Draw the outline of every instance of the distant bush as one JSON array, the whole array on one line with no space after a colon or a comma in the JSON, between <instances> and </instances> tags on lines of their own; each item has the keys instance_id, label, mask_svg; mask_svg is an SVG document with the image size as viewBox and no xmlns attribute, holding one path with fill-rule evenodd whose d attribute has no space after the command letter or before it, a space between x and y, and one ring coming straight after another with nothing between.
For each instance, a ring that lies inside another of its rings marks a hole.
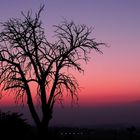
<instances>
[{"instance_id":1,"label":"distant bush","mask_svg":"<svg viewBox=\"0 0 140 140\"><path fill-rule=\"evenodd\" d=\"M26 123L26 119L24 119L22 118L23 114L20 114L16 112L13 113L9 112L1 112L0 110L0 140L1 138L1 137L6 140L7 139L16 139L14 140L18 139L23 140L25 136L26 136L29 129L29 125Z\"/></svg>"}]
</instances>

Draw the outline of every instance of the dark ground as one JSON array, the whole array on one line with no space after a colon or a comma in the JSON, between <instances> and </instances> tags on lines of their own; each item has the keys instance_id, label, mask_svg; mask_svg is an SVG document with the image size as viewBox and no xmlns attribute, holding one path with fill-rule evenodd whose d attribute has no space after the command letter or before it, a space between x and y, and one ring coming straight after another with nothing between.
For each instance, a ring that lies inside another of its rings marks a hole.
<instances>
[{"instance_id":1,"label":"dark ground","mask_svg":"<svg viewBox=\"0 0 140 140\"><path fill-rule=\"evenodd\" d=\"M46 139L44 137L44 140L49 140L55 139L60 140L140 140L140 128L136 128L132 126L133 127L125 128L115 128L117 129L111 128L97 128L93 129L79 128L69 128L65 127L61 128L50 128L49 134L50 135L46 137ZM40 139L35 136L35 138L40 140ZM32 138L34 139L33 136Z\"/></svg>"},{"instance_id":2,"label":"dark ground","mask_svg":"<svg viewBox=\"0 0 140 140\"><path fill-rule=\"evenodd\" d=\"M140 128L138 128L131 126L133 127L123 128L96 128L92 129L82 128L70 128L66 127L58 128L49 128L49 133L47 134L46 132L46 138L41 139L37 134L36 128L32 127L26 131L25 129L24 132L19 133L18 130L12 130L9 132L5 131L5 132L0 131L0 140L140 140Z\"/></svg>"}]
</instances>

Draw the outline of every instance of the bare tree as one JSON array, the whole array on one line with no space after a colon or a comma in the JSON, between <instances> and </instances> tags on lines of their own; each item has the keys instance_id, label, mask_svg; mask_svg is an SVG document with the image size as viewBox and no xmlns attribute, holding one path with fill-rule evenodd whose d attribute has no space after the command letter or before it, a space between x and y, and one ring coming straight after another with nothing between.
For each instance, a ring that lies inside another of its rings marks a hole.
<instances>
[{"instance_id":1,"label":"bare tree","mask_svg":"<svg viewBox=\"0 0 140 140\"><path fill-rule=\"evenodd\" d=\"M76 25L73 21L69 22L65 20L59 25L54 25L55 31L56 40L54 43L50 43L46 38L40 17L43 5L38 12L34 16L30 11L26 14L22 13L23 19L12 18L5 22L0 24L2 28L0 34L0 85L2 89L10 92L15 95L17 102L21 101L22 102L27 99L27 103L33 119L36 125L40 129L45 129L48 125L52 117L52 113L55 102L62 99L65 93L70 94L73 100L77 98L77 94L79 87L78 83L76 79L70 72L71 69L76 69L79 73L84 71L81 65L82 61L89 62L89 55L92 50L102 53L99 48L100 45L104 45L104 43L97 43L94 38L90 38L90 34L92 33L92 28L89 28L85 25ZM33 98L34 91L30 87L33 81L37 87L36 90L37 97L40 99L42 115L42 118L39 117L36 110Z\"/></svg>"}]
</instances>

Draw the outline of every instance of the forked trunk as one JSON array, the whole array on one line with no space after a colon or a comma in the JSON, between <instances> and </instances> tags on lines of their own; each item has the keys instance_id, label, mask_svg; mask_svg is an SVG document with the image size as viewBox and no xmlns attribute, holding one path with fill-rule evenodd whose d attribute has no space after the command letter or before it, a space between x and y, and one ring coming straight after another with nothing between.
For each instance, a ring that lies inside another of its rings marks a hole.
<instances>
[{"instance_id":1,"label":"forked trunk","mask_svg":"<svg viewBox=\"0 0 140 140\"><path fill-rule=\"evenodd\" d=\"M38 127L38 134L39 140L45 140L49 139L49 134L48 130L49 126L49 123L52 117L50 117L50 115L45 116L47 117L43 117L43 119L41 123L40 122L40 127Z\"/></svg>"},{"instance_id":2,"label":"forked trunk","mask_svg":"<svg viewBox=\"0 0 140 140\"><path fill-rule=\"evenodd\" d=\"M40 125L36 127L36 132L35 130L32 134L33 139L36 140L50 140L50 137L51 139L49 132L49 128L48 130L50 120L48 120L44 126L44 122L41 122Z\"/></svg>"}]
</instances>

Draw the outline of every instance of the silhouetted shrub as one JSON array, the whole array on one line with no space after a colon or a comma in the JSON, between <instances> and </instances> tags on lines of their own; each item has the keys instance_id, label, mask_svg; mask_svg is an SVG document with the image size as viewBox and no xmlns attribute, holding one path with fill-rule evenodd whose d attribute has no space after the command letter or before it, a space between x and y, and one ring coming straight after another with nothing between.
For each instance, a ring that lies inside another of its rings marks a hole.
<instances>
[{"instance_id":1,"label":"silhouetted shrub","mask_svg":"<svg viewBox=\"0 0 140 140\"><path fill-rule=\"evenodd\" d=\"M24 114L20 114L16 112L13 113L9 112L1 112L0 110L0 140L2 136L3 139L12 139L16 140L17 139L24 140L24 139L26 136L28 132L30 126L26 123L26 119L23 119L22 116Z\"/></svg>"}]
</instances>

